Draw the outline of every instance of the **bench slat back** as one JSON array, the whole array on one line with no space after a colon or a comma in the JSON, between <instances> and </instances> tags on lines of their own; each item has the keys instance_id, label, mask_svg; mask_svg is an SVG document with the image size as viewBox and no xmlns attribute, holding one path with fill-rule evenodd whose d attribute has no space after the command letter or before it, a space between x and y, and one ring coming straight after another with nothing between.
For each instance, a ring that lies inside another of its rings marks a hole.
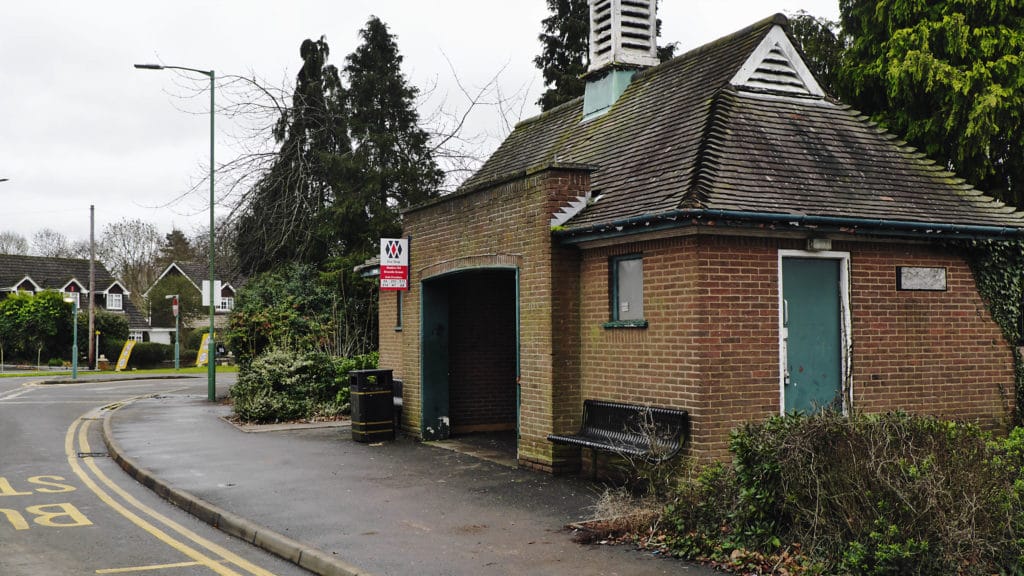
<instances>
[{"instance_id":1,"label":"bench slat back","mask_svg":"<svg viewBox=\"0 0 1024 576\"><path fill-rule=\"evenodd\" d=\"M688 415L685 411L654 407L595 400L584 400L584 421L579 435L594 438L605 438L612 446L619 446L626 450L649 452L656 457L676 452L685 440L687 432Z\"/></svg>"}]
</instances>

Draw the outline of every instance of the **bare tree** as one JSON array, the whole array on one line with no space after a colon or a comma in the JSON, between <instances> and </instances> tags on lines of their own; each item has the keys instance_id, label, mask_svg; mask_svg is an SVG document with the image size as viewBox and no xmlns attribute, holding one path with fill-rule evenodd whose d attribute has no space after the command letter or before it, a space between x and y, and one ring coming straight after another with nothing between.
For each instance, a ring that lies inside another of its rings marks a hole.
<instances>
[{"instance_id":1,"label":"bare tree","mask_svg":"<svg viewBox=\"0 0 1024 576\"><path fill-rule=\"evenodd\" d=\"M432 155L446 175L442 193L452 192L479 168L489 155L512 130L522 117L528 103L527 94L530 86L521 86L509 92L502 84L502 76L509 64L502 65L483 85L471 85L463 81L455 66L445 53L450 80L455 86L454 92L439 92L440 81L438 77L421 92L417 108L430 111L422 116L422 125L430 136ZM490 127L482 118L485 114L491 119Z\"/></svg>"},{"instance_id":2,"label":"bare tree","mask_svg":"<svg viewBox=\"0 0 1024 576\"><path fill-rule=\"evenodd\" d=\"M440 75L421 91L417 102L423 129L429 134L432 155L446 175L441 192L446 193L454 190L476 170L519 121L528 105L529 84L509 90L501 83L506 64L480 86L466 82L459 76L456 66L445 56L454 91L441 91ZM252 72L247 75L224 75L217 78L218 130L229 143L217 149L223 159L217 166L216 205L227 208L225 218L218 218L217 235L224 226L233 226L242 208L247 205L258 182L269 174L279 151L272 133L279 119L293 107L294 79L286 72L278 83ZM207 107L209 83L181 74L176 77L176 97L183 111L198 115L209 114ZM203 167L189 189L168 201L168 205L179 205L188 198L205 198L208 191L208 167Z\"/></svg>"},{"instance_id":3,"label":"bare tree","mask_svg":"<svg viewBox=\"0 0 1024 576\"><path fill-rule=\"evenodd\" d=\"M33 234L32 241L32 253L38 256L54 258L68 258L72 257L72 247L67 237L62 233L50 228L45 228Z\"/></svg>"},{"instance_id":4,"label":"bare tree","mask_svg":"<svg viewBox=\"0 0 1024 576\"><path fill-rule=\"evenodd\" d=\"M0 233L0 254L19 255L28 255L29 251L29 243L22 235L12 231L4 231Z\"/></svg>"},{"instance_id":5,"label":"bare tree","mask_svg":"<svg viewBox=\"0 0 1024 576\"><path fill-rule=\"evenodd\" d=\"M219 217L215 227L215 245L214 256L217 275L224 275L218 280L225 280L237 275L239 271L238 257L235 248L234 227L224 224L228 217ZM209 255L209 226L197 226L193 231L189 239L195 256L192 261L208 263Z\"/></svg>"},{"instance_id":6,"label":"bare tree","mask_svg":"<svg viewBox=\"0 0 1024 576\"><path fill-rule=\"evenodd\" d=\"M154 224L137 219L123 219L105 227L98 248L98 256L112 273L124 282L131 293L132 300L137 306L142 307L142 294L155 280L157 272L156 264L162 237Z\"/></svg>"},{"instance_id":7,"label":"bare tree","mask_svg":"<svg viewBox=\"0 0 1024 576\"><path fill-rule=\"evenodd\" d=\"M90 259L90 244L88 240L75 240L71 242L69 249L70 257L81 259Z\"/></svg>"}]
</instances>

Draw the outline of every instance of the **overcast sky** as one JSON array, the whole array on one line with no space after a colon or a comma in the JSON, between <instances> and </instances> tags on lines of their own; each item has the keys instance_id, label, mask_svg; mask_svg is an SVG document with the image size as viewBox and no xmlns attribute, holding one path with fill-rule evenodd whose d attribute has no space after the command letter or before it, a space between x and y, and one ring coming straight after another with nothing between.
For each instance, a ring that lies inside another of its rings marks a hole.
<instances>
[{"instance_id":1,"label":"overcast sky","mask_svg":"<svg viewBox=\"0 0 1024 576\"><path fill-rule=\"evenodd\" d=\"M189 233L208 221L208 189L170 206L168 200L182 196L202 177L209 158L208 96L186 100L181 78L168 71L135 70L132 64L148 62L215 70L217 74L257 75L279 85L292 80L300 65L298 49L302 39L327 36L332 62L342 67L344 57L358 46L358 32L372 13L382 19L396 36L408 81L421 88L436 82L435 101L423 105L433 110L443 96L451 109L461 104L446 57L465 86L482 86L501 69L500 84L504 94L525 93L524 119L538 113L534 104L544 84L531 59L539 52L540 21L547 15L545 0L295 0L290 2L258 0L95 1L52 0L44 2L4 2L0 12L0 179L10 179L0 183L0 231L15 231L30 239L38 229L54 228L73 240L89 238L89 205L95 205L97 238L106 224L130 217L155 223L164 234L175 227ZM778 12L804 11L837 20L838 0L662 0L659 15L663 22L661 43L678 42L680 54ZM493 109L477 111L471 129L474 134L502 135L502 123ZM229 161L234 153L231 122L218 117L217 162Z\"/></svg>"}]
</instances>

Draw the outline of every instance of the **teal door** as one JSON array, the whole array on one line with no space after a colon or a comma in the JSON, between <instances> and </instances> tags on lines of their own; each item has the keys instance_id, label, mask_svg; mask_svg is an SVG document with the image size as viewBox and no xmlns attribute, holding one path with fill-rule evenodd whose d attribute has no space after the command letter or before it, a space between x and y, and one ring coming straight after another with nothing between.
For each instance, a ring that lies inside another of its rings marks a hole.
<instances>
[{"instance_id":1,"label":"teal door","mask_svg":"<svg viewBox=\"0 0 1024 576\"><path fill-rule=\"evenodd\" d=\"M841 261L836 259L806 258L782 259L783 322L783 345L785 353L783 381L784 408L786 412L796 411L815 412L828 407L842 409L842 354Z\"/></svg>"},{"instance_id":2,"label":"teal door","mask_svg":"<svg viewBox=\"0 0 1024 576\"><path fill-rule=\"evenodd\" d=\"M422 406L421 433L424 440L440 440L449 437L450 386L449 381L449 294L447 282L443 280L422 283L421 356L421 392Z\"/></svg>"}]
</instances>

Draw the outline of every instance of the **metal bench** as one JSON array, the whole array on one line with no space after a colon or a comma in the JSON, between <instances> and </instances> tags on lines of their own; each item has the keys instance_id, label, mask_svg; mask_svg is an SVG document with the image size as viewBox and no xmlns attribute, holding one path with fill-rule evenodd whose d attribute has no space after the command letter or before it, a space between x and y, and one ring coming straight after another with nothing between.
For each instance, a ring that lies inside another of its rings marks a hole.
<instances>
[{"instance_id":1,"label":"metal bench","mask_svg":"<svg viewBox=\"0 0 1024 576\"><path fill-rule=\"evenodd\" d=\"M688 411L682 410L594 400L584 400L583 421L580 431L573 435L548 435L548 440L554 443L592 449L595 476L597 452L602 451L630 457L638 457L650 462L661 462L675 457L689 438L689 422Z\"/></svg>"}]
</instances>

